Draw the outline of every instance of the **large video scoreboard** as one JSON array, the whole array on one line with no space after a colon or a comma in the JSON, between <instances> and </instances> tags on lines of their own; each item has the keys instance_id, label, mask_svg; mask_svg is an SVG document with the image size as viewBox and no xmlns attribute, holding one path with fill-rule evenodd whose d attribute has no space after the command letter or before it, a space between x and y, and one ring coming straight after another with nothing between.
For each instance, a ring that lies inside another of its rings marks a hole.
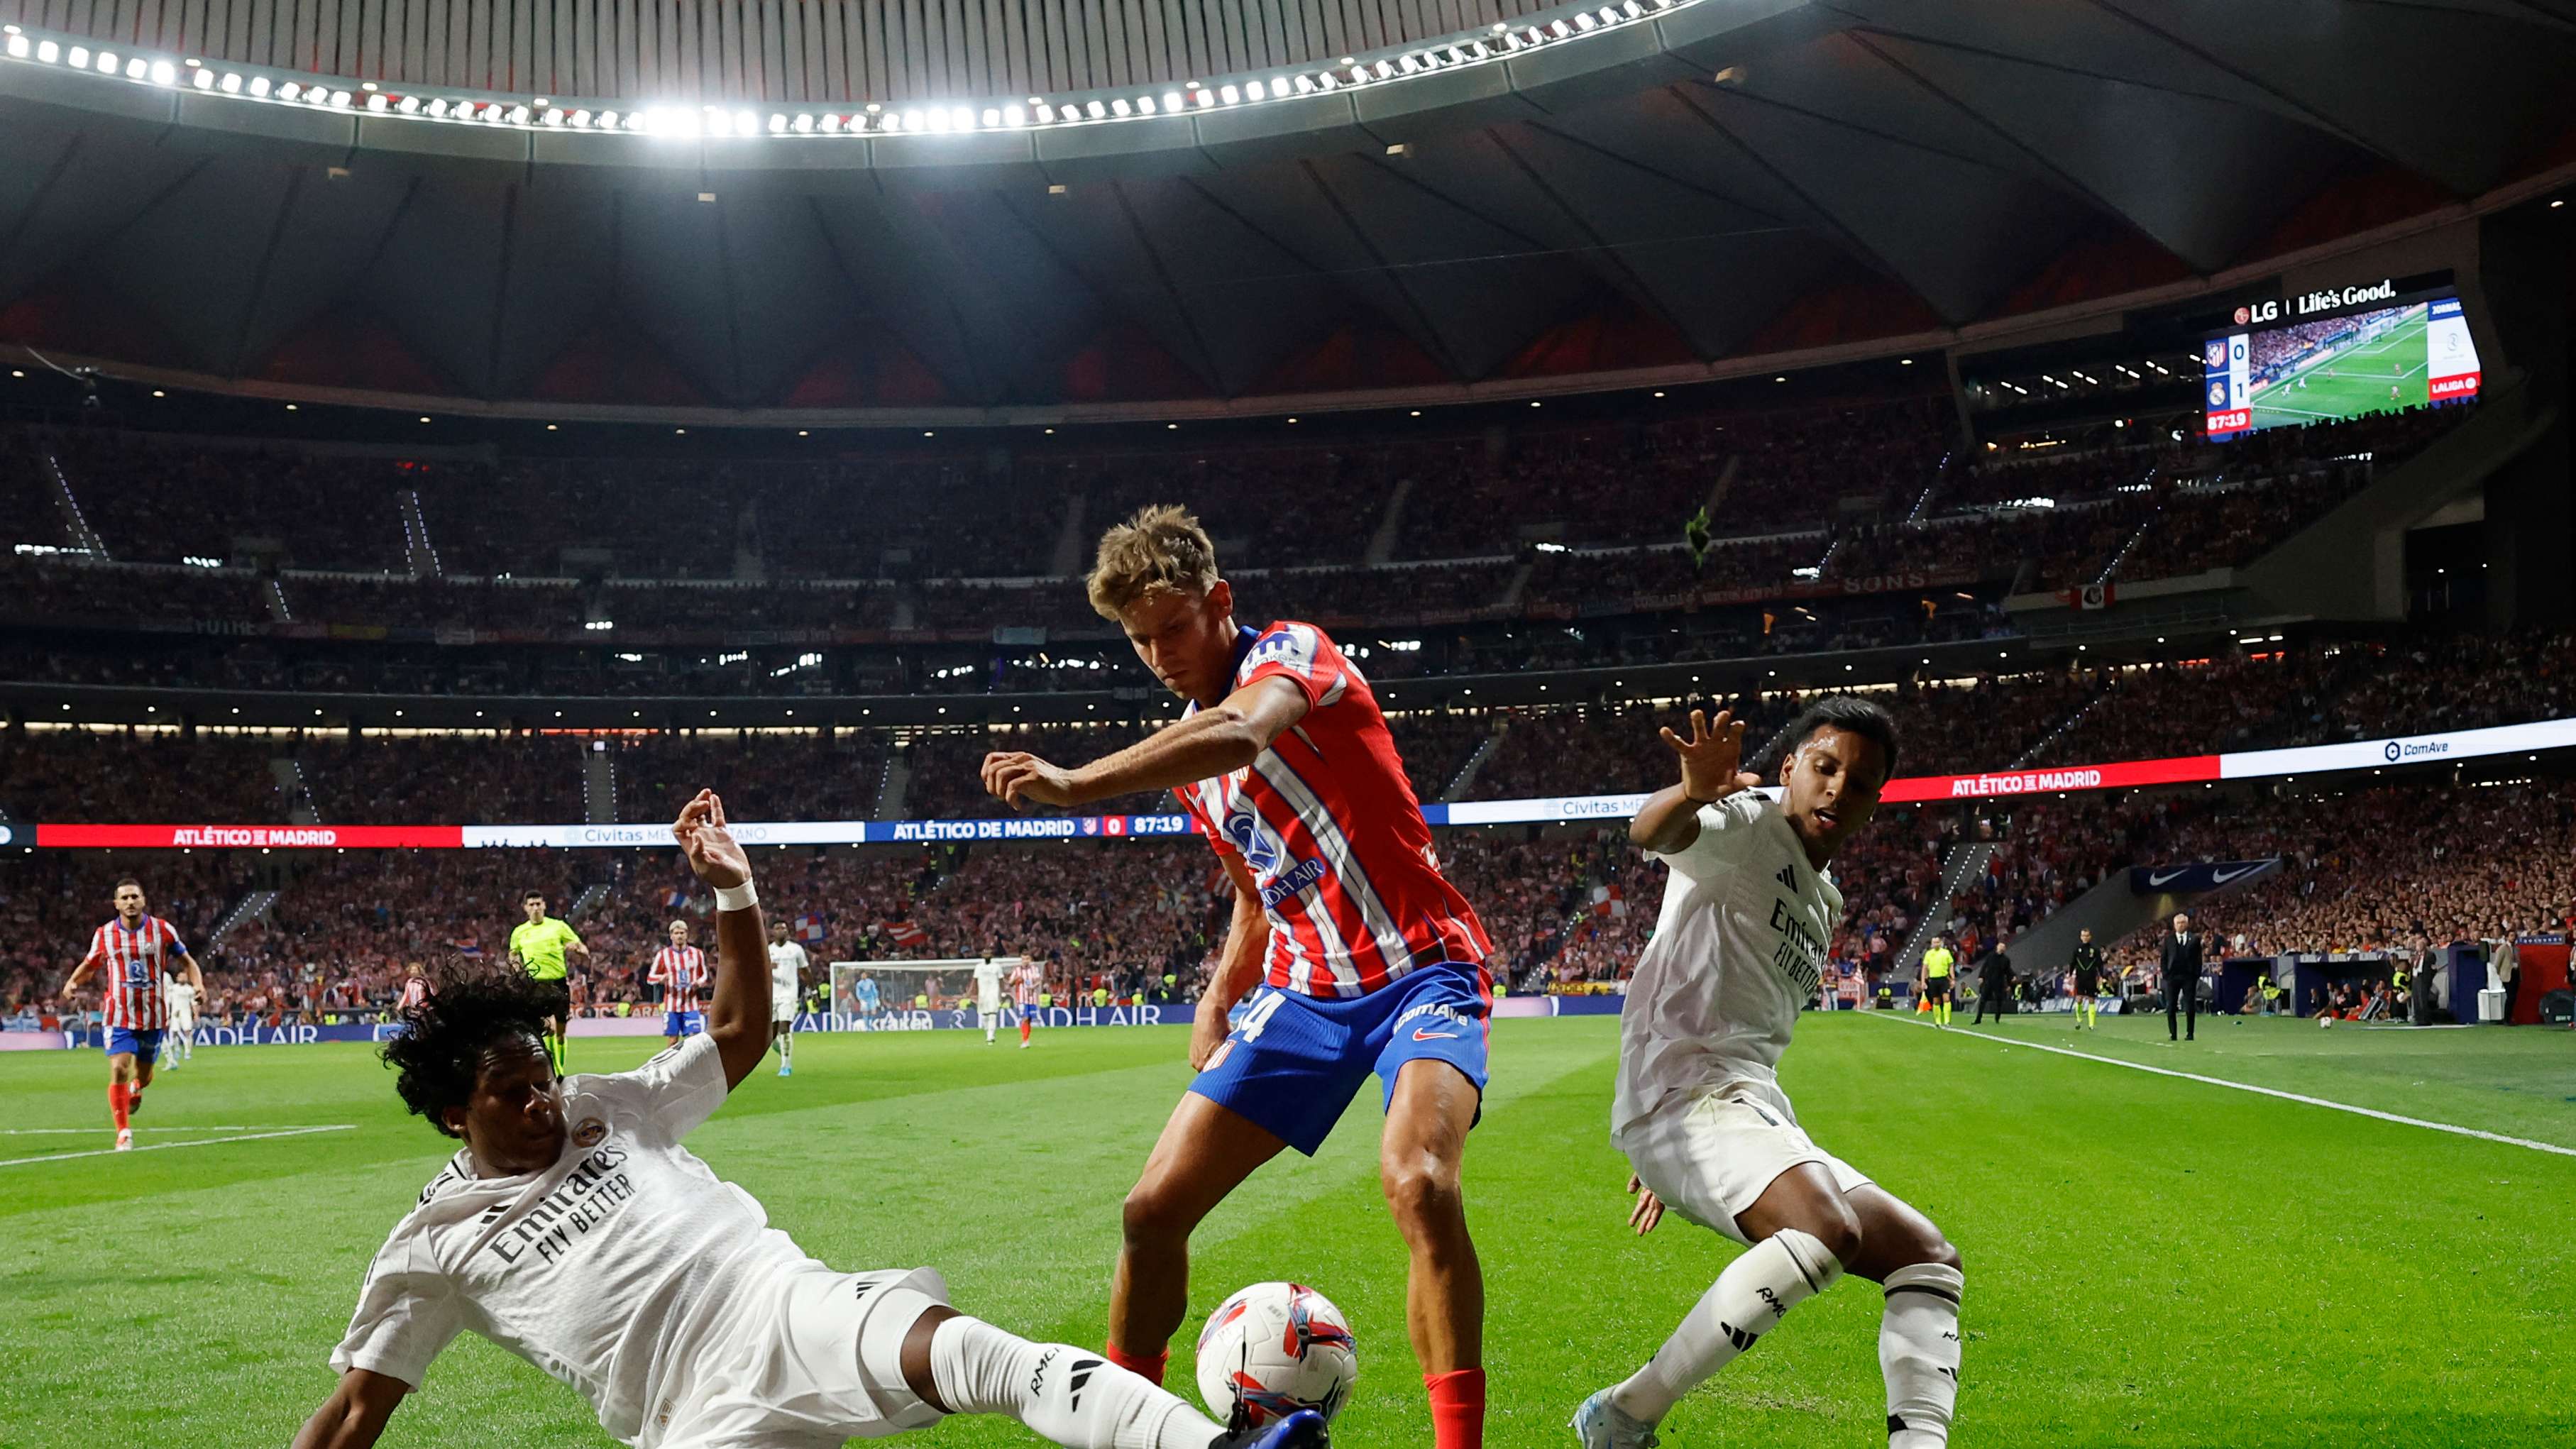
<instances>
[{"instance_id":1,"label":"large video scoreboard","mask_svg":"<svg viewBox=\"0 0 2576 1449\"><path fill-rule=\"evenodd\" d=\"M2480 390L2480 362L2456 293L2447 287L2403 294L2394 280L2239 306L2231 328L2207 334L2202 344L2204 429L2213 442L2270 427L2311 423L2470 399Z\"/></svg>"}]
</instances>

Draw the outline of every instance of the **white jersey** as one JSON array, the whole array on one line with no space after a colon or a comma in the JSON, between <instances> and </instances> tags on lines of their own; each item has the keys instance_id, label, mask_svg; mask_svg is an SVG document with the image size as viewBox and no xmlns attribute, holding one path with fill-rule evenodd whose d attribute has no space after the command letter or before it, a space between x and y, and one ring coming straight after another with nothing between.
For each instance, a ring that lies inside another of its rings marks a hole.
<instances>
[{"instance_id":1,"label":"white jersey","mask_svg":"<svg viewBox=\"0 0 2576 1449\"><path fill-rule=\"evenodd\" d=\"M1002 1008L1002 984L1009 969L988 957L976 966L973 973L977 988L979 1011L984 1014L998 1014Z\"/></svg>"},{"instance_id":2,"label":"white jersey","mask_svg":"<svg viewBox=\"0 0 2576 1449\"><path fill-rule=\"evenodd\" d=\"M779 1019L791 1019L795 1014L801 974L808 966L808 956L800 944L791 941L769 945L767 949L772 971L773 999L773 1017Z\"/></svg>"},{"instance_id":3,"label":"white jersey","mask_svg":"<svg viewBox=\"0 0 2576 1449\"><path fill-rule=\"evenodd\" d=\"M197 1003L197 989L182 978L164 978L163 992L171 1020L175 1024L191 1023L195 1020Z\"/></svg>"},{"instance_id":4,"label":"white jersey","mask_svg":"<svg viewBox=\"0 0 2576 1449\"><path fill-rule=\"evenodd\" d=\"M760 1307L776 1302L781 1276L824 1269L767 1224L764 1209L743 1190L722 1180L679 1143L727 1097L727 1086L714 1038L701 1035L665 1051L631 1073L569 1076L562 1087L567 1137L562 1157L541 1173L480 1179L463 1150L426 1186L416 1207L396 1225L372 1264L346 1336L330 1358L335 1373L364 1368L420 1387L430 1362L462 1330L471 1329L583 1393L610 1436L641 1449L660 1443L673 1407L693 1404L708 1387L699 1375L729 1371Z\"/></svg>"},{"instance_id":5,"label":"white jersey","mask_svg":"<svg viewBox=\"0 0 2576 1449\"><path fill-rule=\"evenodd\" d=\"M1699 836L1688 848L1664 858L1671 872L1654 936L1640 956L1622 1013L1620 1062L1613 1111L1614 1135L1645 1117L1668 1098L1748 1079L1772 1085L1801 1007L1815 999L1827 946L1844 904L1838 888L1813 868L1780 807L1758 792L1746 790L1698 810Z\"/></svg>"}]
</instances>

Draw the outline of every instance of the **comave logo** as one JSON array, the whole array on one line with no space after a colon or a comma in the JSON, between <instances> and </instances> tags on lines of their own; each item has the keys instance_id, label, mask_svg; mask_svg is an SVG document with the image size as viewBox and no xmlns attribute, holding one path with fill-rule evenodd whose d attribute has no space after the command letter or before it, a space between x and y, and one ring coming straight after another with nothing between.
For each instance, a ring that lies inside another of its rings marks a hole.
<instances>
[{"instance_id":1,"label":"comave logo","mask_svg":"<svg viewBox=\"0 0 2576 1449\"><path fill-rule=\"evenodd\" d=\"M2391 740L2383 748L2383 755L2386 760L2392 762L2399 760L2401 753L2401 747L2397 741Z\"/></svg>"}]
</instances>

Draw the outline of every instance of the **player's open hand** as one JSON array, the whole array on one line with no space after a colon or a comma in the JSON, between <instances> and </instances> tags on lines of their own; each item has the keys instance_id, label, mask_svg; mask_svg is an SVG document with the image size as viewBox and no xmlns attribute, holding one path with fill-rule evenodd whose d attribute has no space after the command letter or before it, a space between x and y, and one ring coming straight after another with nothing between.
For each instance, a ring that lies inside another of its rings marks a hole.
<instances>
[{"instance_id":1,"label":"player's open hand","mask_svg":"<svg viewBox=\"0 0 2576 1449\"><path fill-rule=\"evenodd\" d=\"M672 829L693 872L703 881L720 889L742 885L752 877L746 851L730 834L720 798L711 789L702 789L682 810Z\"/></svg>"},{"instance_id":2,"label":"player's open hand","mask_svg":"<svg viewBox=\"0 0 2576 1449\"><path fill-rule=\"evenodd\" d=\"M1741 790L1759 787L1760 777L1740 770L1741 748L1746 726L1727 710L1720 710L1712 723L1704 710L1694 710L1690 714L1691 735L1686 739L1668 725L1660 730L1661 737L1679 758L1685 794L1694 801L1709 803Z\"/></svg>"},{"instance_id":3,"label":"player's open hand","mask_svg":"<svg viewBox=\"0 0 2576 1449\"><path fill-rule=\"evenodd\" d=\"M1070 773L1027 752L994 752L987 755L981 769L982 785L990 795L1020 809L1033 804L1068 806L1080 803Z\"/></svg>"},{"instance_id":4,"label":"player's open hand","mask_svg":"<svg viewBox=\"0 0 2576 1449\"><path fill-rule=\"evenodd\" d=\"M1642 1236L1652 1231L1664 1214L1664 1205L1654 1192L1644 1186L1640 1178L1632 1174L1627 1191L1637 1199L1628 1218L1635 1233Z\"/></svg>"}]
</instances>

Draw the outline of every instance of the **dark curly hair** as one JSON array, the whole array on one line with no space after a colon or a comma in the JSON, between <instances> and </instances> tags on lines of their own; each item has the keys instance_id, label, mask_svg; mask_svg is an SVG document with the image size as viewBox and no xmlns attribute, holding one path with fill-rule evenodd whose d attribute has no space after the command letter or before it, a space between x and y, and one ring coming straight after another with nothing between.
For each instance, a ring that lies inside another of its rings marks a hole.
<instances>
[{"instance_id":1,"label":"dark curly hair","mask_svg":"<svg viewBox=\"0 0 2576 1449\"><path fill-rule=\"evenodd\" d=\"M1881 786L1894 777L1899 753L1898 727L1889 712L1876 702L1848 694L1817 699L1787 728L1782 737L1783 754L1793 754L1804 747L1819 731L1828 728L1840 729L1872 741L1880 747L1884 761Z\"/></svg>"},{"instance_id":2,"label":"dark curly hair","mask_svg":"<svg viewBox=\"0 0 2576 1449\"><path fill-rule=\"evenodd\" d=\"M423 1116L444 1135L459 1136L444 1121L445 1110L466 1105L476 1087L483 1055L499 1040L521 1036L543 1047L545 1024L557 1008L549 983L538 983L511 963L462 963L432 972L430 993L422 1003L397 1014L400 1030L379 1051L384 1064L398 1072L397 1091L411 1112Z\"/></svg>"}]
</instances>

